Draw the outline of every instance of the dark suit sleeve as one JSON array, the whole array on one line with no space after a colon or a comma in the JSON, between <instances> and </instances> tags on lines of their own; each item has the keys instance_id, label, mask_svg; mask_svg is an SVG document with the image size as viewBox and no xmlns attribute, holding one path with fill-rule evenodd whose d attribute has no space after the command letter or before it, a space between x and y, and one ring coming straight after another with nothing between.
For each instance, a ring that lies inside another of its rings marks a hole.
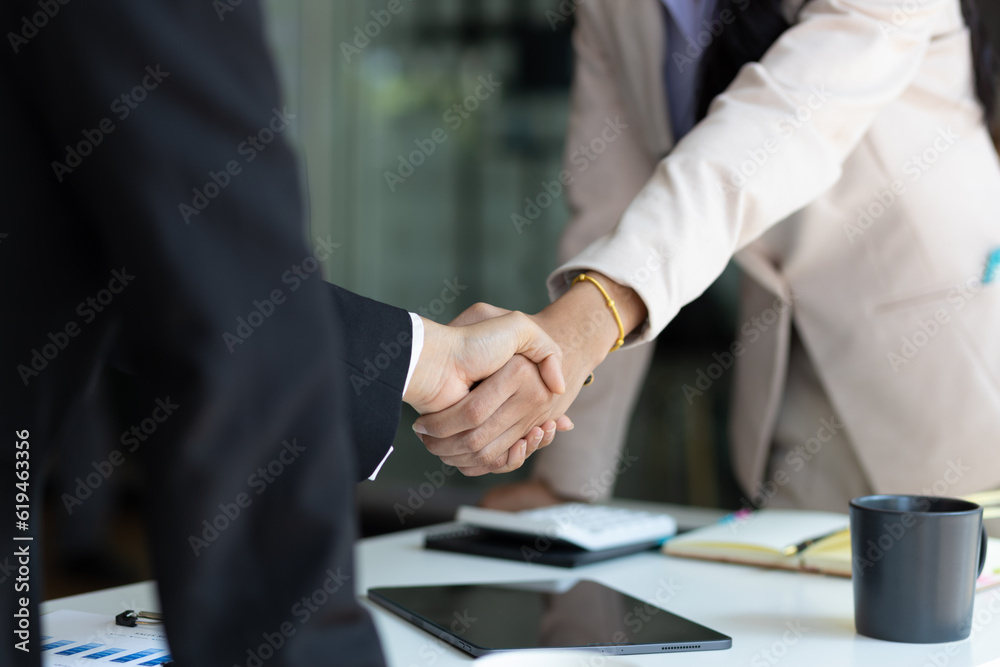
<instances>
[{"instance_id":1,"label":"dark suit sleeve","mask_svg":"<svg viewBox=\"0 0 1000 667\"><path fill-rule=\"evenodd\" d=\"M17 287L17 298L0 296L0 304L13 304L12 325L19 332L0 386L7 413L32 433L33 487L41 490L45 426L62 412L52 399L63 387L83 384L83 371L108 354L103 341L129 350L144 394L158 398L140 418L158 415L156 429L138 448L119 452L141 463L148 503L147 528L168 638L177 664L194 667L264 664L268 667L381 666L383 662L372 622L356 601L353 559L357 458L353 437L375 423L365 461L390 440L387 427L398 419L403 354L358 395L352 390L345 366L365 369L364 360L405 328L402 313L328 288L316 271L292 281L292 267L318 267L306 242L296 162L286 138L296 123L296 110L284 107L264 38L259 3L197 0L77 0L71 3L6 0L0 6L0 26L27 37L5 44L0 57L0 144L8 167L0 185L6 210L0 284ZM14 365L71 322L80 332L29 385L21 382ZM0 666L39 665L37 611L42 589L37 573L30 594L34 633L29 654L0 644ZM11 638L16 600L10 576L0 584L0 623ZM104 293L109 299L91 316L74 305ZM13 479L12 447L0 459L4 479ZM353 421L350 413L371 397L369 410ZM12 520L0 535L9 545ZM100 332L102 345L83 344ZM40 27L22 28L39 16Z\"/></svg>"},{"instance_id":2,"label":"dark suit sleeve","mask_svg":"<svg viewBox=\"0 0 1000 667\"><path fill-rule=\"evenodd\" d=\"M403 389L410 362L412 338L412 322L408 312L360 296L331 284L330 294L336 309L347 324L349 335L345 338L346 345L339 360L343 367L341 374L349 379L348 401L357 459L357 480L363 480L369 476L384 458L395 436L400 416Z\"/></svg>"}]
</instances>

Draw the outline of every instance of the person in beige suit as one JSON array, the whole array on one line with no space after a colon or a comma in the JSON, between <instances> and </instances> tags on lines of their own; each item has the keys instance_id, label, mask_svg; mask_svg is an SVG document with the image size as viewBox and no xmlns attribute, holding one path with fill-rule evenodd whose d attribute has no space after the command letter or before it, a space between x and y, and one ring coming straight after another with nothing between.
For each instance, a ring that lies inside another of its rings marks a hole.
<instances>
[{"instance_id":1,"label":"person in beige suit","mask_svg":"<svg viewBox=\"0 0 1000 667\"><path fill-rule=\"evenodd\" d=\"M613 466L652 349L648 344L683 306L707 289L733 256L745 272L736 356L731 442L736 477L753 504L845 510L848 498L870 492L924 492L953 496L1000 487L1000 281L991 278L1000 245L1000 167L985 122L961 0L801 0L782 3L783 16L790 24L758 60L743 67L697 125L674 147L664 84L664 61L684 50L667 42L660 0L591 0L577 5L576 66L567 150L568 195L573 217L559 252L567 260L548 280L554 303L536 317L563 347L566 383L575 388L606 356L621 334L603 295L588 281L570 285L580 272L595 277L615 301L628 344L599 366L594 385L553 398L539 391L537 373L518 360L485 383L505 409L478 425L487 405L463 405L417 420L429 449L456 465L497 455L521 431L565 411L578 392L581 398L569 413L577 428L539 456L538 484L523 490L527 505L562 498L596 499L583 493L587 481ZM572 160L581 147L593 146L610 120L628 127L582 170ZM737 13L752 4L731 2L723 7Z\"/></svg>"}]
</instances>

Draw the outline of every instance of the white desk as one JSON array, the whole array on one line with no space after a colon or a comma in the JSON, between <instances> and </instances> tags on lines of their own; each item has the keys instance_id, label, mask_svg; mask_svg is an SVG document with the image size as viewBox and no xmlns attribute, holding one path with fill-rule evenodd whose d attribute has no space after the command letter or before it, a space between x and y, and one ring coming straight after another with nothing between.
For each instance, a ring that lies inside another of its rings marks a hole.
<instances>
[{"instance_id":1,"label":"white desk","mask_svg":"<svg viewBox=\"0 0 1000 667\"><path fill-rule=\"evenodd\" d=\"M358 545L356 590L361 594L370 587L378 586L531 580L580 577L596 580L653 604L667 596L665 608L734 637L731 650L628 657L635 665L744 665L766 667L779 664L818 667L855 665L961 667L1000 665L1000 588L977 594L975 629L972 638L956 644L913 645L884 642L859 636L854 631L851 581L844 579L664 557L655 551L574 570L423 550L422 531L414 530L364 540ZM472 658L365 600L374 617L390 667L442 667L471 664ZM65 608L113 614L124 608L158 610L152 583L144 583L46 602L42 612ZM801 638L789 631L789 627L799 628Z\"/></svg>"}]
</instances>

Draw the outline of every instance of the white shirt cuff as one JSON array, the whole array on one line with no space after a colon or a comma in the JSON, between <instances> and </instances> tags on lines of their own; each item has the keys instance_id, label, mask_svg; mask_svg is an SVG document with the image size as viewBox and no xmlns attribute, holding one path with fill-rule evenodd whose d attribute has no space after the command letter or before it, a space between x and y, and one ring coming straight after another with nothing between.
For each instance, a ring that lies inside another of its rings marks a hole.
<instances>
[{"instance_id":1,"label":"white shirt cuff","mask_svg":"<svg viewBox=\"0 0 1000 667\"><path fill-rule=\"evenodd\" d=\"M409 366L402 393L405 394L414 373L420 354L422 351L424 339L424 327L421 317L413 313L409 313L412 325L411 352ZM385 456L367 480L374 481L376 477L394 450L391 445Z\"/></svg>"},{"instance_id":2,"label":"white shirt cuff","mask_svg":"<svg viewBox=\"0 0 1000 667\"><path fill-rule=\"evenodd\" d=\"M403 389L403 395L405 395L415 370L420 355L422 351L424 340L424 326L421 317L413 313L409 313L412 324L411 353L408 370Z\"/></svg>"}]
</instances>

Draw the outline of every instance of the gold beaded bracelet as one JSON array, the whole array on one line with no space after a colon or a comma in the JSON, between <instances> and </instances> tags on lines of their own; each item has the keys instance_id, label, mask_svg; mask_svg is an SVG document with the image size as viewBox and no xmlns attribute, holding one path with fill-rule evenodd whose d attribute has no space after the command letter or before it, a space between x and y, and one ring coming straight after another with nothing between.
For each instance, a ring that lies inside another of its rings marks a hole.
<instances>
[{"instance_id":1,"label":"gold beaded bracelet","mask_svg":"<svg viewBox=\"0 0 1000 667\"><path fill-rule=\"evenodd\" d=\"M614 300L610 296L600 282L585 273L582 273L575 277L571 284L571 287L576 284L583 281L588 281L595 285L601 292L613 314L619 331L619 337L614 346L610 349L609 353L617 350L624 344L625 332L623 323L621 319Z\"/></svg>"},{"instance_id":2,"label":"gold beaded bracelet","mask_svg":"<svg viewBox=\"0 0 1000 667\"><path fill-rule=\"evenodd\" d=\"M608 306L611 310L619 330L619 336L609 353L617 350L624 344L625 332L623 323L621 319L614 300L610 296L600 282L583 272L575 277L571 284L571 287L580 282L587 281L595 285L600 291L606 300ZM592 384L594 380L594 375L592 372L584 383L584 387Z\"/></svg>"}]
</instances>

